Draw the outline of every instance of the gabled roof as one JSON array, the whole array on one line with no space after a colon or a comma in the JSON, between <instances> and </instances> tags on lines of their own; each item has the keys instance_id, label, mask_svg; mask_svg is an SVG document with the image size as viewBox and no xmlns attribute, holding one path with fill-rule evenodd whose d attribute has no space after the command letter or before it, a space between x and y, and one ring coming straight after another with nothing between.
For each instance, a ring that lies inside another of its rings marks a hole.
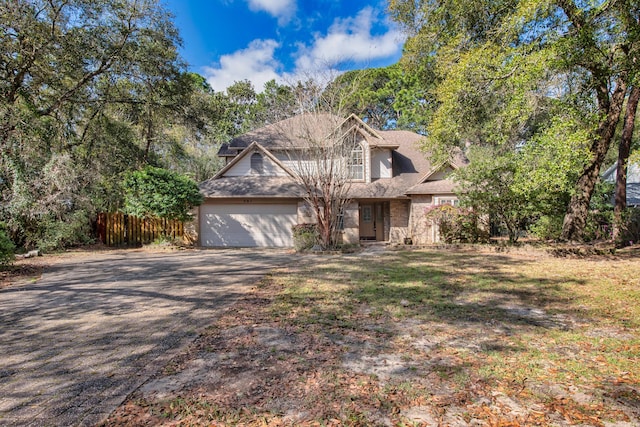
<instances>
[{"instance_id":1,"label":"gabled roof","mask_svg":"<svg viewBox=\"0 0 640 427\"><path fill-rule=\"evenodd\" d=\"M258 151L267 157L277 165L283 170L290 176L294 176L293 175L292 171L288 168L278 159L271 153L267 150L260 144L256 142L253 142L244 150L239 154L219 171L214 175L213 180L221 177L242 159L250 153Z\"/></svg>"},{"instance_id":2,"label":"gabled roof","mask_svg":"<svg viewBox=\"0 0 640 427\"><path fill-rule=\"evenodd\" d=\"M344 119L334 115L323 113L318 114L305 114L297 115L279 122L262 127L233 138L225 147L226 152L233 149L244 149L254 142L258 143L268 150L289 149L297 147L305 147L309 145L308 141L311 139L319 141L325 139L343 123Z\"/></svg>"},{"instance_id":3,"label":"gabled roof","mask_svg":"<svg viewBox=\"0 0 640 427\"><path fill-rule=\"evenodd\" d=\"M397 144L386 140L384 132L375 130L353 114L346 119L327 113L309 113L297 115L279 122L262 127L236 137L227 143L222 144L218 153L219 156L228 157L233 156L254 142L258 143L268 150L275 150L301 148L307 147L310 140L321 141L334 137L337 132L340 137L350 132L358 132L367 142L371 147L390 148L396 148Z\"/></svg>"},{"instance_id":4,"label":"gabled roof","mask_svg":"<svg viewBox=\"0 0 640 427\"><path fill-rule=\"evenodd\" d=\"M223 155L240 151L238 155L215 176L199 185L204 197L301 197L305 194L295 181L295 174L284 166L272 153L278 151L297 147L302 148L308 145L309 138L316 138L320 141L330 136L332 132L340 132L342 136L349 132L358 132L367 142L370 148L385 148L391 150L393 173L391 178L381 178L369 183L355 182L351 184L350 197L366 199L387 198L406 198L413 194L441 194L453 192L454 183L448 179L429 182L429 177L442 168L442 164L435 166L429 161L429 155L421 150L420 143L423 137L415 132L400 130L377 131L373 129L354 115L344 119L329 114L299 115L236 137L221 149ZM225 173L254 149L259 150L287 172L287 177L257 176L224 177ZM460 152L450 163L455 169L467 163Z\"/></svg>"}]
</instances>

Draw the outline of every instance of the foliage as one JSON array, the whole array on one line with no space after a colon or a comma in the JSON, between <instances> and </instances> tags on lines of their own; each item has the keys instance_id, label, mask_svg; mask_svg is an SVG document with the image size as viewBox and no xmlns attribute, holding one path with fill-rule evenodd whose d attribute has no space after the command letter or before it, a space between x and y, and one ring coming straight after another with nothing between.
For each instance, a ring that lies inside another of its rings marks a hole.
<instances>
[{"instance_id":1,"label":"foliage","mask_svg":"<svg viewBox=\"0 0 640 427\"><path fill-rule=\"evenodd\" d=\"M123 172L134 169L156 154L152 147L156 139L148 131L158 134L159 119L171 116L162 105L169 105L168 97L179 99L178 81L181 67L177 55L178 36L167 12L154 0L136 2L109 0L86 1L76 0L66 1L19 0L0 3L0 93L0 220L5 221L12 240L19 246L52 248L83 243L90 237L90 224L97 210L117 208L122 201L116 179Z\"/></svg>"},{"instance_id":2,"label":"foliage","mask_svg":"<svg viewBox=\"0 0 640 427\"><path fill-rule=\"evenodd\" d=\"M126 213L140 217L147 218L154 217L186 221L191 219L190 209L202 203L202 198L197 185L194 181L187 177L165 169L148 166L141 170L128 173L125 177L123 184L125 195L125 205L124 209Z\"/></svg>"},{"instance_id":3,"label":"foliage","mask_svg":"<svg viewBox=\"0 0 640 427\"><path fill-rule=\"evenodd\" d=\"M42 217L38 222L38 226L37 233L26 243L25 247L36 247L41 250L47 252L90 243L94 240L91 237L91 222L92 218L85 210L72 210L63 220L50 216Z\"/></svg>"},{"instance_id":4,"label":"foliage","mask_svg":"<svg viewBox=\"0 0 640 427\"><path fill-rule=\"evenodd\" d=\"M471 209L444 204L430 207L425 214L427 219L438 226L440 237L445 243L474 243L487 241L489 237L486 225L481 224L480 217Z\"/></svg>"},{"instance_id":5,"label":"foliage","mask_svg":"<svg viewBox=\"0 0 640 427\"><path fill-rule=\"evenodd\" d=\"M563 218L562 216L544 215L537 219L534 223L529 226L529 230L536 238L543 240L557 240L561 237Z\"/></svg>"},{"instance_id":6,"label":"foliage","mask_svg":"<svg viewBox=\"0 0 640 427\"><path fill-rule=\"evenodd\" d=\"M617 244L620 246L626 246L640 243L640 208L627 208L623 213L621 220L620 235Z\"/></svg>"},{"instance_id":7,"label":"foliage","mask_svg":"<svg viewBox=\"0 0 640 427\"><path fill-rule=\"evenodd\" d=\"M295 250L299 252L310 249L317 244L319 238L318 233L317 224L298 224L293 226L293 236L294 246Z\"/></svg>"},{"instance_id":8,"label":"foliage","mask_svg":"<svg viewBox=\"0 0 640 427\"><path fill-rule=\"evenodd\" d=\"M468 166L457 170L455 176L459 183L461 188L459 195L463 205L473 208L478 215L485 215L500 222L506 228L510 242L515 242L526 225L526 221L531 213L526 195L515 185L518 171L518 154L513 152L509 154L500 154L496 149L490 148L473 147L468 154L470 162Z\"/></svg>"},{"instance_id":9,"label":"foliage","mask_svg":"<svg viewBox=\"0 0 640 427\"><path fill-rule=\"evenodd\" d=\"M344 109L357 115L369 125L376 129L409 129L420 133L424 132L431 111L433 107L428 91L433 82L433 74L425 67L406 66L400 64L396 64L386 67L349 71L337 77L326 90L344 92Z\"/></svg>"},{"instance_id":10,"label":"foliage","mask_svg":"<svg viewBox=\"0 0 640 427\"><path fill-rule=\"evenodd\" d=\"M14 258L15 246L12 241L8 236L5 230L4 224L0 223L0 267L4 266L10 263Z\"/></svg>"},{"instance_id":11,"label":"foliage","mask_svg":"<svg viewBox=\"0 0 640 427\"><path fill-rule=\"evenodd\" d=\"M394 19L403 25L409 36L402 62L432 67L435 84L430 92L436 100L435 110L427 128L426 148L444 160L456 146L463 149L470 145L499 147L495 154L509 156L526 142L542 138L560 148L566 139L550 139L544 136L568 122L584 156L577 170L561 161L571 178L562 237L571 240L580 239L599 172L615 132L628 88L637 81L637 54L640 48L640 20L634 3L627 0L616 2L590 2L533 0L466 1L390 0L390 10Z\"/></svg>"}]
</instances>

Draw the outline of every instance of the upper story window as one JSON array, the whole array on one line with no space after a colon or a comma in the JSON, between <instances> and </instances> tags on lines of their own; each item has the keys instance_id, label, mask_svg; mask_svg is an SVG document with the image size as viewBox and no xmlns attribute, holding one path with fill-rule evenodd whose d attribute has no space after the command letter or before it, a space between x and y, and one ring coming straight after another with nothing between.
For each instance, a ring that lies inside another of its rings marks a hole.
<instances>
[{"instance_id":1,"label":"upper story window","mask_svg":"<svg viewBox=\"0 0 640 427\"><path fill-rule=\"evenodd\" d=\"M364 151L361 145L357 145L351 152L351 156L349 164L349 170L351 179L356 180L364 180Z\"/></svg>"},{"instance_id":2,"label":"upper story window","mask_svg":"<svg viewBox=\"0 0 640 427\"><path fill-rule=\"evenodd\" d=\"M260 153L254 153L251 155L250 162L250 167L252 172L258 174L262 174L264 170L263 157Z\"/></svg>"}]
</instances>

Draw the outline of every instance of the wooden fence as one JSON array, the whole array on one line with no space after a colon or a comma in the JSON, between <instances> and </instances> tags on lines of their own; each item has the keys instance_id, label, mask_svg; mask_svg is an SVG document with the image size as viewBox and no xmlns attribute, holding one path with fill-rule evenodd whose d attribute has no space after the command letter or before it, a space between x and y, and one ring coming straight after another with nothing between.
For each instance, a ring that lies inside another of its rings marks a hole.
<instances>
[{"instance_id":1,"label":"wooden fence","mask_svg":"<svg viewBox=\"0 0 640 427\"><path fill-rule=\"evenodd\" d=\"M137 246L150 243L159 238L164 237L174 239L184 237L184 225L181 221L161 219L143 219L130 215L126 215L122 213L100 213L97 218L96 225L97 234L100 241L109 246Z\"/></svg>"}]
</instances>

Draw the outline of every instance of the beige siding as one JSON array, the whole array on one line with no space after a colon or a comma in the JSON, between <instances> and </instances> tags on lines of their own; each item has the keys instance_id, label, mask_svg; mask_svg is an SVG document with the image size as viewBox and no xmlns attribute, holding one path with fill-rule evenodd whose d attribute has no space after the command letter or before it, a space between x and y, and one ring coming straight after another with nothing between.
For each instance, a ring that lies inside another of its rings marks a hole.
<instances>
[{"instance_id":1,"label":"beige siding","mask_svg":"<svg viewBox=\"0 0 640 427\"><path fill-rule=\"evenodd\" d=\"M251 170L251 156L253 152L247 154L242 158L223 175L230 177L239 176L287 176L286 172L281 167L275 163L267 156L263 155L263 173L259 175Z\"/></svg>"},{"instance_id":2,"label":"beige siding","mask_svg":"<svg viewBox=\"0 0 640 427\"><path fill-rule=\"evenodd\" d=\"M375 149L371 151L371 179L373 180L383 178L392 178L392 161L391 150L387 149L382 150L380 149Z\"/></svg>"},{"instance_id":3,"label":"beige siding","mask_svg":"<svg viewBox=\"0 0 640 427\"><path fill-rule=\"evenodd\" d=\"M432 181L441 180L447 179L449 176L453 171L454 170L450 167L448 166L438 171L432 175L428 177L428 181Z\"/></svg>"},{"instance_id":4,"label":"beige siding","mask_svg":"<svg viewBox=\"0 0 640 427\"><path fill-rule=\"evenodd\" d=\"M304 200L300 200L297 205L297 218L298 224L307 224L316 223L316 216L314 211L312 207Z\"/></svg>"}]
</instances>

